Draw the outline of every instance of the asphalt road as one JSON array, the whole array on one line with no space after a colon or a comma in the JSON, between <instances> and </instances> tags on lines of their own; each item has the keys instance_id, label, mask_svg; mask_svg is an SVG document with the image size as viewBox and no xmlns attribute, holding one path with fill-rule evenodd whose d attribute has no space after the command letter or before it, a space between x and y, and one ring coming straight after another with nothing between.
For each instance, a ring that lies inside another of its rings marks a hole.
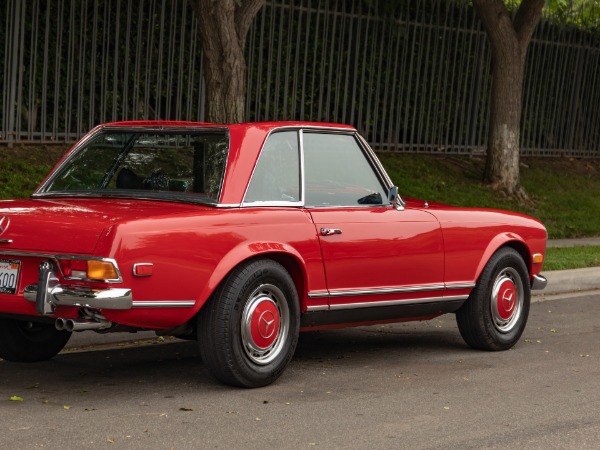
<instances>
[{"instance_id":1,"label":"asphalt road","mask_svg":"<svg viewBox=\"0 0 600 450\"><path fill-rule=\"evenodd\" d=\"M254 390L233 389L214 383L198 358L195 343L187 342L63 352L51 362L23 365L0 361L0 448L123 448L134 449L259 448L393 448L428 449L468 448L600 449L600 294L534 303L525 335L514 349L496 354L471 350L463 344L451 314L432 321L302 334L297 354L283 377L271 387ZM8 400L13 396L22 397L22 401Z\"/></svg>"}]
</instances>

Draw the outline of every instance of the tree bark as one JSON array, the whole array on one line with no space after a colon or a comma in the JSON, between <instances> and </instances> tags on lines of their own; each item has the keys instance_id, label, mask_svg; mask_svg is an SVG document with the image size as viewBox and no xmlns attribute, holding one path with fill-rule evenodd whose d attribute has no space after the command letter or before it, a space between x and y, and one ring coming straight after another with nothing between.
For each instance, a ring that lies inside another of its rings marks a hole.
<instances>
[{"instance_id":1,"label":"tree bark","mask_svg":"<svg viewBox=\"0 0 600 450\"><path fill-rule=\"evenodd\" d=\"M492 58L492 88L490 106L490 118L484 181L489 182L497 189L502 190L524 201L527 197L519 182L520 128L523 82L526 55L528 46L544 5L544 0L523 0L512 20L502 0L474 0L474 6L486 32L491 46Z\"/></svg>"},{"instance_id":2,"label":"tree bark","mask_svg":"<svg viewBox=\"0 0 600 450\"><path fill-rule=\"evenodd\" d=\"M208 121L215 123L238 123L245 121L245 111L247 68L245 57L245 47L247 34L254 18L266 0L190 0L198 18L203 47L204 79L207 91L205 116Z\"/></svg>"}]
</instances>

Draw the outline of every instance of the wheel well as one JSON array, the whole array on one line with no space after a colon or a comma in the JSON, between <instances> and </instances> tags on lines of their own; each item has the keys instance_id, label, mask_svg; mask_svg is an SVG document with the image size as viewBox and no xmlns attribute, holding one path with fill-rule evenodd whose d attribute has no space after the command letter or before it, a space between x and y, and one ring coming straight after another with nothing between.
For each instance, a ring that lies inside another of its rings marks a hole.
<instances>
[{"instance_id":1,"label":"wheel well","mask_svg":"<svg viewBox=\"0 0 600 450\"><path fill-rule=\"evenodd\" d=\"M287 254L273 252L275 253L263 253L259 255L256 255L239 262L236 266L232 267L225 277L221 280L220 285L225 281L230 273L242 264L258 259L270 259L277 262L283 266L290 275L296 288L300 304L299 306L302 312L305 305L305 299L307 295L305 287L305 277L301 265L296 258ZM211 297L212 297L218 289L218 287L212 292Z\"/></svg>"},{"instance_id":2,"label":"wheel well","mask_svg":"<svg viewBox=\"0 0 600 450\"><path fill-rule=\"evenodd\" d=\"M266 253L257 257L271 259L282 265L291 276L297 292L300 303L300 310L304 310L304 299L306 298L305 285L305 276L300 264L295 258L289 255L281 253Z\"/></svg>"},{"instance_id":3,"label":"wheel well","mask_svg":"<svg viewBox=\"0 0 600 450\"><path fill-rule=\"evenodd\" d=\"M531 274L531 256L529 251L527 247L523 243L516 241L512 241L507 243L502 247L508 247L512 248L518 252L523 259L528 270L528 273Z\"/></svg>"}]
</instances>

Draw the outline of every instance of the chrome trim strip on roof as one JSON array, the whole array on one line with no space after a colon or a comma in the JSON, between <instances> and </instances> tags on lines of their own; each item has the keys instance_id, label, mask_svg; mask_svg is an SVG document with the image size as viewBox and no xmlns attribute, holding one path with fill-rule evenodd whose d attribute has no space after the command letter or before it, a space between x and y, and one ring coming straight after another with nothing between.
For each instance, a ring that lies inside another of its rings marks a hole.
<instances>
[{"instance_id":1,"label":"chrome trim strip on roof","mask_svg":"<svg viewBox=\"0 0 600 450\"><path fill-rule=\"evenodd\" d=\"M330 310L336 310L355 309L376 307L389 306L405 305L425 303L442 302L456 300L466 300L469 295L461 295L459 296L449 296L435 297L411 299L394 300L374 302L346 303L348 304L334 304L330 306Z\"/></svg>"},{"instance_id":2,"label":"chrome trim strip on roof","mask_svg":"<svg viewBox=\"0 0 600 450\"><path fill-rule=\"evenodd\" d=\"M189 307L193 307L197 303L193 300L187 300L183 301L132 301L132 308L168 308Z\"/></svg>"}]
</instances>

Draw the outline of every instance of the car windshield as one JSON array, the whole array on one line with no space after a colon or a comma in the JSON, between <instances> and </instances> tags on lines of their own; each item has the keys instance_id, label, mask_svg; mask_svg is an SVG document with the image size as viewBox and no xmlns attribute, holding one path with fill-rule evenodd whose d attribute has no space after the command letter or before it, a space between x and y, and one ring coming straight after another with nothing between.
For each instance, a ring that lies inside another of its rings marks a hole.
<instances>
[{"instance_id":1,"label":"car windshield","mask_svg":"<svg viewBox=\"0 0 600 450\"><path fill-rule=\"evenodd\" d=\"M228 136L224 130L183 131L171 132L150 132L114 131L102 131L74 152L51 176L36 194L138 197L209 203L218 202L225 171L228 152Z\"/></svg>"}]
</instances>

